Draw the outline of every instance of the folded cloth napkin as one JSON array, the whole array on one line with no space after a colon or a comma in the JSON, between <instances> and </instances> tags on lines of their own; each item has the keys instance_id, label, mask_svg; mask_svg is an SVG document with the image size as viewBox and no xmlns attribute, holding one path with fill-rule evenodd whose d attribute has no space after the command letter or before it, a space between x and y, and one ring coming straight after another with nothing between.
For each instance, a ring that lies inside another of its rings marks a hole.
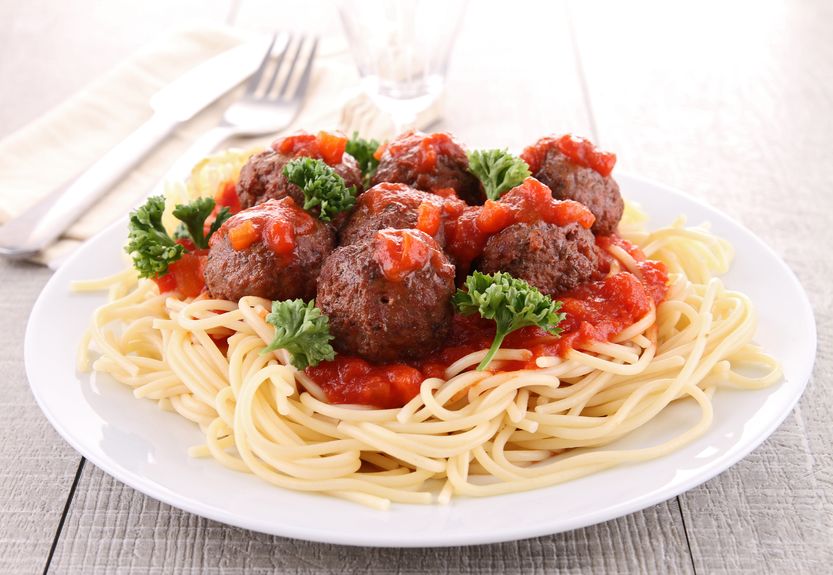
<instances>
[{"instance_id":1,"label":"folded cloth napkin","mask_svg":"<svg viewBox=\"0 0 833 575\"><path fill-rule=\"evenodd\" d=\"M29 125L0 141L0 224L18 215L40 198L79 174L103 154L121 141L152 115L148 100L159 89L200 63L243 42L253 39L255 34L227 27L200 27L178 31L145 48L68 100ZM390 137L392 129L391 121L360 94L357 75L344 37L321 38L304 108L288 130L340 129L349 135L356 129L369 137ZM54 266L83 241L128 212L140 198L155 186L178 157L203 133L217 124L224 109L240 95L242 86L224 97L181 126L154 150L56 242L36 257L35 261ZM425 127L438 117L437 106L421 115L416 124ZM228 145L253 145L259 141L233 142ZM273 137L266 137L261 143L267 144Z\"/></svg>"}]
</instances>

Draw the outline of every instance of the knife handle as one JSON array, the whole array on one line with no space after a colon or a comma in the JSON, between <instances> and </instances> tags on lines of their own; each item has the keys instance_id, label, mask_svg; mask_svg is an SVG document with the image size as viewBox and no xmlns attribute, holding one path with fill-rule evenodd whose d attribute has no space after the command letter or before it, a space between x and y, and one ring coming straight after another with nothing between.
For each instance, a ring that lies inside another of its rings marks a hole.
<instances>
[{"instance_id":1,"label":"knife handle","mask_svg":"<svg viewBox=\"0 0 833 575\"><path fill-rule=\"evenodd\" d=\"M156 114L77 177L44 197L17 217L0 227L0 256L15 258L30 257L44 248L57 238L86 210L130 169L148 154L156 144L169 134L178 123L159 114Z\"/></svg>"}]
</instances>

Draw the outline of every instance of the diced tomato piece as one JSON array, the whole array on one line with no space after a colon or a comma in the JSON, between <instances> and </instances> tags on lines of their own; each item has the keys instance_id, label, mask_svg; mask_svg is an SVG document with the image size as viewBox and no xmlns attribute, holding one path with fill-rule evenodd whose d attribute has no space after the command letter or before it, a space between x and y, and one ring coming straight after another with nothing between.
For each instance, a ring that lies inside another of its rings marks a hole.
<instances>
[{"instance_id":1,"label":"diced tomato piece","mask_svg":"<svg viewBox=\"0 0 833 575\"><path fill-rule=\"evenodd\" d=\"M265 229L264 238L273 251L280 255L291 254L295 247L295 231L291 223L282 218L274 217Z\"/></svg>"},{"instance_id":2,"label":"diced tomato piece","mask_svg":"<svg viewBox=\"0 0 833 575\"><path fill-rule=\"evenodd\" d=\"M386 142L381 144L380 145L374 153L373 156L377 161L381 160L382 155L383 155L387 148L387 144Z\"/></svg>"},{"instance_id":3,"label":"diced tomato piece","mask_svg":"<svg viewBox=\"0 0 833 575\"><path fill-rule=\"evenodd\" d=\"M176 280L173 274L169 272L164 275L156 277L154 280L157 284L159 288L160 293L164 293L174 291L176 288Z\"/></svg>"},{"instance_id":4,"label":"diced tomato piece","mask_svg":"<svg viewBox=\"0 0 833 575\"><path fill-rule=\"evenodd\" d=\"M205 285L204 280L204 267L207 256L207 250L199 250L195 252L187 252L178 260L169 266L169 275L173 276L177 292L185 297L195 297L201 293Z\"/></svg>"},{"instance_id":5,"label":"diced tomato piece","mask_svg":"<svg viewBox=\"0 0 833 575\"><path fill-rule=\"evenodd\" d=\"M322 131L317 134L317 142L321 159L328 164L332 166L340 163L348 141L346 137Z\"/></svg>"},{"instance_id":6,"label":"diced tomato piece","mask_svg":"<svg viewBox=\"0 0 833 575\"><path fill-rule=\"evenodd\" d=\"M429 235L434 236L439 230L441 222L442 212L442 208L437 204L430 202L422 202L418 208L417 229L421 230Z\"/></svg>"},{"instance_id":7,"label":"diced tomato piece","mask_svg":"<svg viewBox=\"0 0 833 575\"><path fill-rule=\"evenodd\" d=\"M384 276L390 281L398 282L410 273L424 268L431 260L436 244L432 238L424 233L416 230L403 230L385 229L376 233L375 240L375 257L381 268Z\"/></svg>"},{"instance_id":8,"label":"diced tomato piece","mask_svg":"<svg viewBox=\"0 0 833 575\"><path fill-rule=\"evenodd\" d=\"M487 200L484 205L477 218L477 224L481 231L488 234L499 232L513 223L513 212L510 206L493 200Z\"/></svg>"},{"instance_id":9,"label":"diced tomato piece","mask_svg":"<svg viewBox=\"0 0 833 575\"><path fill-rule=\"evenodd\" d=\"M232 248L238 251L245 250L255 242L260 236L260 229L250 220L244 220L244 221L229 229L228 234L229 240Z\"/></svg>"},{"instance_id":10,"label":"diced tomato piece","mask_svg":"<svg viewBox=\"0 0 833 575\"><path fill-rule=\"evenodd\" d=\"M451 187L444 187L442 188L433 189L432 192L433 193L440 196L444 198L451 198L458 199L458 197L455 189Z\"/></svg>"},{"instance_id":11,"label":"diced tomato piece","mask_svg":"<svg viewBox=\"0 0 833 575\"><path fill-rule=\"evenodd\" d=\"M317 148L317 137L304 131L300 131L296 133L275 141L272 145L273 149L280 153L291 156L299 156L318 157Z\"/></svg>"},{"instance_id":12,"label":"diced tomato piece","mask_svg":"<svg viewBox=\"0 0 833 575\"><path fill-rule=\"evenodd\" d=\"M242 209L239 198L236 191L236 183L230 180L221 184L214 198L216 204L215 211L219 213L219 208L224 207L228 207L230 212L233 214L237 213ZM216 212L212 215L216 216Z\"/></svg>"}]
</instances>

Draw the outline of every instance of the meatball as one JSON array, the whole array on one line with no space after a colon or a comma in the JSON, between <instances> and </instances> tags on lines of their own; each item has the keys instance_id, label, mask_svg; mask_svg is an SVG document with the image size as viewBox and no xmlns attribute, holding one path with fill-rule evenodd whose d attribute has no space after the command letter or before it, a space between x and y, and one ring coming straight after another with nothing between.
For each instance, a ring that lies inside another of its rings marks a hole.
<instances>
[{"instance_id":1,"label":"meatball","mask_svg":"<svg viewBox=\"0 0 833 575\"><path fill-rule=\"evenodd\" d=\"M455 290L454 281L455 270L434 240L426 234L417 230L402 230L384 229L366 241L337 248L326 260L318 280L317 304L329 318L334 348L341 353L359 355L370 361L382 363L420 358L439 348L449 333L453 313L451 299Z\"/></svg>"},{"instance_id":2,"label":"meatball","mask_svg":"<svg viewBox=\"0 0 833 575\"><path fill-rule=\"evenodd\" d=\"M278 199L289 196L301 207L304 203L304 196L301 189L287 180L283 174L283 167L290 161L298 157L310 157L326 161L343 179L347 187L355 186L358 191L362 191L362 173L355 159L347 153L333 153L321 146L315 138L321 139L321 135L300 134L277 140L270 149L251 157L241 170L237 186L237 192L242 208L248 208L270 199Z\"/></svg>"},{"instance_id":3,"label":"meatball","mask_svg":"<svg viewBox=\"0 0 833 575\"><path fill-rule=\"evenodd\" d=\"M299 208L292 199L287 197L280 200L270 200L232 216L210 239L210 248L204 271L206 285L213 297L235 301L244 296L257 296L273 300L300 299L308 300L315 297L317 277L325 258L336 247L335 234L331 227L324 224Z\"/></svg>"},{"instance_id":4,"label":"meatball","mask_svg":"<svg viewBox=\"0 0 833 575\"><path fill-rule=\"evenodd\" d=\"M525 281L550 296L569 290L590 279L597 266L596 248L592 232L576 223L561 226L541 222L537 223L516 223L489 237L477 267L483 273L505 272Z\"/></svg>"},{"instance_id":5,"label":"meatball","mask_svg":"<svg viewBox=\"0 0 833 575\"><path fill-rule=\"evenodd\" d=\"M378 231L385 228L403 229L414 228L429 233L443 248L445 244L444 222L462 212L466 204L455 198L443 198L431 193L417 190L407 185L398 183L380 183L363 193L357 200L356 206L346 224L340 231L340 245L357 243L369 239Z\"/></svg>"},{"instance_id":6,"label":"meatball","mask_svg":"<svg viewBox=\"0 0 833 575\"><path fill-rule=\"evenodd\" d=\"M403 183L424 191L435 192L452 188L460 199L471 205L482 204L485 200L485 195L478 179L468 171L468 160L465 150L447 133L424 134L419 132L409 131L399 136L385 148L372 181L374 185L383 182L396 182Z\"/></svg>"},{"instance_id":7,"label":"meatball","mask_svg":"<svg viewBox=\"0 0 833 575\"><path fill-rule=\"evenodd\" d=\"M561 200L571 199L582 203L592 212L596 219L591 230L598 235L609 235L615 232L624 210L624 203L617 184L613 178L608 175L603 175L596 169L582 165L573 160L560 149L560 144L564 138L570 138L571 142L579 141L591 150L585 155L599 154L588 141L570 136L559 138L543 138L533 145L525 149L521 157L530 165L533 176L549 187L554 198Z\"/></svg>"}]
</instances>

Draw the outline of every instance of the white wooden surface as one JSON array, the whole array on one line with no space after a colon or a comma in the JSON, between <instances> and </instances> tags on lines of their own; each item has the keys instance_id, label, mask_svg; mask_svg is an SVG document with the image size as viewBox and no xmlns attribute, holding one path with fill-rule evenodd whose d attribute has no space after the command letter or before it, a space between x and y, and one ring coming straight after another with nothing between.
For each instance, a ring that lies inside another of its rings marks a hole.
<instances>
[{"instance_id":1,"label":"white wooden surface","mask_svg":"<svg viewBox=\"0 0 833 575\"><path fill-rule=\"evenodd\" d=\"M674 500L618 520L570 533L499 545L439 550L395 550L352 548L307 543L243 531L193 516L149 499L86 464L51 429L28 393L22 362L22 337L28 312L49 272L31 266L0 263L0 317L9 319L0 334L0 415L6 436L0 447L0 572L7 573L50 573L411 573L690 572L815 573L833 572L833 429L828 422L833 406L833 292L830 288L833 198L833 43L829 31L833 8L823 1L718 3L610 2L479 4L470 7L452 60L443 126L469 143L520 146L546 132L568 130L591 135L620 156L619 168L660 180L706 198L747 225L780 253L797 273L814 304L819 330L819 349L814 376L798 408L763 446L728 472ZM0 75L16 81L0 83L0 137L31 120L163 30L192 20L196 4L201 5L200 19L251 27L333 30L338 24L329 4L254 0L167 3L163 0L145 1L140 9L130 4L84 0L66 4L1 1L0 6Z\"/></svg>"}]
</instances>

